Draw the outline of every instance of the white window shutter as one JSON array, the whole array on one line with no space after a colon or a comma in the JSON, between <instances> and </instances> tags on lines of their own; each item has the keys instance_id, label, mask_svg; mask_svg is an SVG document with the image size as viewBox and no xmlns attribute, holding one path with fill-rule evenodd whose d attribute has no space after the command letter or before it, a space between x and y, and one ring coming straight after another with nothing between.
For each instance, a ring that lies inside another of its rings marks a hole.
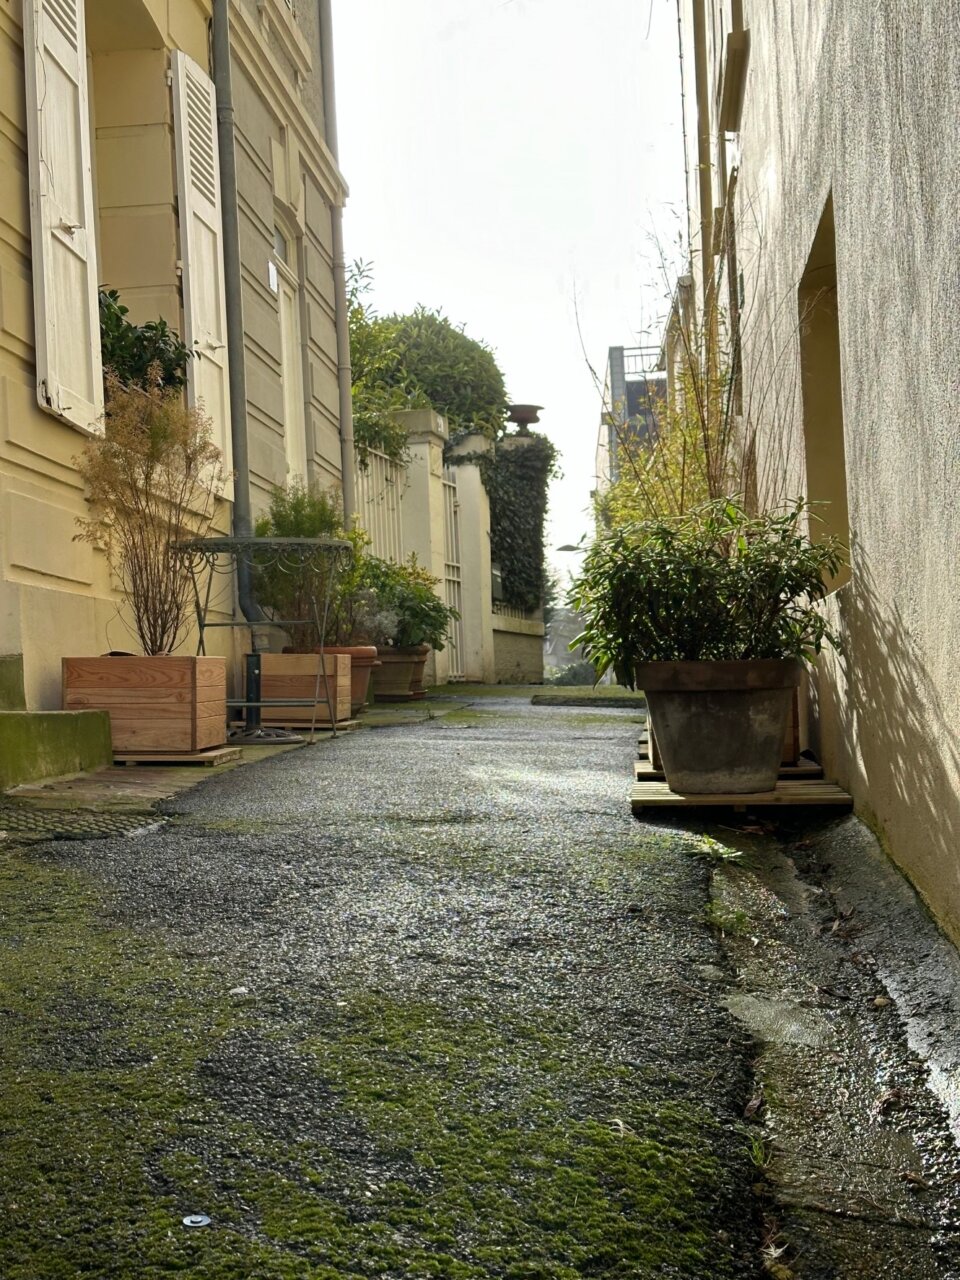
<instances>
[{"instance_id":1,"label":"white window shutter","mask_svg":"<svg viewBox=\"0 0 960 1280\"><path fill-rule=\"evenodd\" d=\"M43 408L87 431L102 430L103 396L97 289L97 269L83 0L23 0L36 353L38 400Z\"/></svg>"},{"instance_id":2,"label":"white window shutter","mask_svg":"<svg viewBox=\"0 0 960 1280\"><path fill-rule=\"evenodd\" d=\"M228 473L232 465L221 211L215 86L199 64L178 50L173 54L173 94L177 157L178 197L184 309L184 341L194 354L188 365L188 402L200 406L213 422L214 438L223 455L223 466Z\"/></svg>"}]
</instances>

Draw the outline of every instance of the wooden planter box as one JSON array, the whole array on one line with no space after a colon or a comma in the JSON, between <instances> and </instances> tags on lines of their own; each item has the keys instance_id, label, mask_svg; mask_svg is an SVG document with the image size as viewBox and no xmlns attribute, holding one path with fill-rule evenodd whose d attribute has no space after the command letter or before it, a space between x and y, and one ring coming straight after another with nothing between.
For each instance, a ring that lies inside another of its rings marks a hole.
<instances>
[{"instance_id":1,"label":"wooden planter box","mask_svg":"<svg viewBox=\"0 0 960 1280\"><path fill-rule=\"evenodd\" d=\"M154 657L124 656L62 659L63 706L65 710L105 709L109 714L114 752L193 752L222 745L226 740L226 658L167 655Z\"/></svg>"},{"instance_id":2,"label":"wooden planter box","mask_svg":"<svg viewBox=\"0 0 960 1280\"><path fill-rule=\"evenodd\" d=\"M351 658L345 654L323 654L324 676L319 683L319 697L315 704L313 700L317 695L320 654L280 654L266 653L261 655L261 697L265 701L272 699L303 699L311 704L306 706L262 707L263 725L327 725L331 724L327 698L327 684L329 684L335 723L351 720Z\"/></svg>"}]
</instances>

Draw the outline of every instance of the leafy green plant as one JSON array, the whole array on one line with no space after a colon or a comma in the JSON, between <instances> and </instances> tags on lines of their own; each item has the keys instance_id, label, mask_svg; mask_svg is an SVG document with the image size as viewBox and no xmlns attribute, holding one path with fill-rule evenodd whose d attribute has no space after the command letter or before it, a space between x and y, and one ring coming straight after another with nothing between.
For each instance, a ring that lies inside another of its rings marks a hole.
<instances>
[{"instance_id":1,"label":"leafy green plant","mask_svg":"<svg viewBox=\"0 0 960 1280\"><path fill-rule=\"evenodd\" d=\"M258 536L341 538L353 543L353 556L334 570L327 559L319 558L293 571L280 567L266 554L256 566L257 599L278 618L294 622L287 629L294 650L311 653L321 642L325 645L389 644L404 647L426 643L442 650L450 622L459 615L436 596L434 589L439 582L412 558L402 566L368 554L369 538L361 529L345 530L340 497L336 491L327 492L296 482L272 491L268 512L258 520L255 531ZM322 634L313 620L314 608L323 623L322 605L329 591L329 606Z\"/></svg>"},{"instance_id":2,"label":"leafy green plant","mask_svg":"<svg viewBox=\"0 0 960 1280\"><path fill-rule=\"evenodd\" d=\"M359 466L366 467L370 450L378 450L400 465L407 461L407 431L396 418L397 411L414 408L407 390L395 377L400 351L395 326L391 320L379 317L372 306L365 298L372 286L372 275L369 265L359 262L352 263L349 280L349 325L352 377L353 422L355 447Z\"/></svg>"},{"instance_id":3,"label":"leafy green plant","mask_svg":"<svg viewBox=\"0 0 960 1280\"><path fill-rule=\"evenodd\" d=\"M826 641L839 649L839 640L816 605L828 592L828 583L845 562L844 548L834 536L813 542L804 531L811 507L799 498L787 510L750 515L738 500L725 498L708 502L683 515L631 522L600 536L590 548L569 602L585 617L585 629L577 639L599 676L612 667L619 682L634 689L636 664L648 661L789 658L811 661Z\"/></svg>"},{"instance_id":4,"label":"leafy green plant","mask_svg":"<svg viewBox=\"0 0 960 1280\"><path fill-rule=\"evenodd\" d=\"M532 432L524 438L524 443L510 448L498 448L494 454L463 454L450 458L453 465L468 462L477 462L490 502L491 558L500 566L504 603L525 610L536 609L553 602L545 564L544 530L550 481L559 474L556 448L545 436Z\"/></svg>"},{"instance_id":5,"label":"leafy green plant","mask_svg":"<svg viewBox=\"0 0 960 1280\"><path fill-rule=\"evenodd\" d=\"M127 319L129 309L121 303L118 291L100 289L99 294L99 310L102 359L109 391L111 378L121 386L150 387L157 377L162 387L178 390L185 386L187 363L192 354L174 330L161 318L138 326Z\"/></svg>"},{"instance_id":6,"label":"leafy green plant","mask_svg":"<svg viewBox=\"0 0 960 1280\"><path fill-rule=\"evenodd\" d=\"M444 649L451 622L460 617L457 611L444 603L434 592L439 581L419 564L413 555L405 565L369 557L367 582L378 598L382 606L395 612L397 621L389 642L396 647L410 647L427 644L437 651Z\"/></svg>"},{"instance_id":7,"label":"leafy green plant","mask_svg":"<svg viewBox=\"0 0 960 1280\"><path fill-rule=\"evenodd\" d=\"M320 557L293 570L277 565L271 556L261 556L255 566L258 601L278 618L295 623L287 628L291 649L310 653L319 646L347 646L386 643L397 629L397 614L389 600L382 601L377 589L380 561L368 554L369 538L361 528L345 529L339 492L322 490L296 481L285 487L277 487L271 494L268 512L256 522L256 535L299 538L326 537L346 540L352 544L353 555L332 568L330 561ZM315 608L322 628L313 621ZM323 600L329 600L324 621Z\"/></svg>"},{"instance_id":8,"label":"leafy green plant","mask_svg":"<svg viewBox=\"0 0 960 1280\"><path fill-rule=\"evenodd\" d=\"M743 861L743 854L728 847L718 840L708 835L704 835L687 849L692 855L712 864L731 864Z\"/></svg>"}]
</instances>

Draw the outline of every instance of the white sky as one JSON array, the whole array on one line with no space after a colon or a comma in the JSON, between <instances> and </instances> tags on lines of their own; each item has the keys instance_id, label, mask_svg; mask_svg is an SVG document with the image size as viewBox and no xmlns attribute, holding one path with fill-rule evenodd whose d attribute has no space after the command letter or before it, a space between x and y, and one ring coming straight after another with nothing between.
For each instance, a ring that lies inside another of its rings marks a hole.
<instances>
[{"instance_id":1,"label":"white sky","mask_svg":"<svg viewBox=\"0 0 960 1280\"><path fill-rule=\"evenodd\" d=\"M560 449L564 478L552 486L547 558L564 571L574 558L554 550L588 532L600 399L581 352L574 310L575 298L589 360L602 378L608 346L659 342L665 291L654 241L676 243L684 185L675 0L336 0L335 9L338 110L341 163L352 192L344 220L347 256L374 264L373 302L379 312L408 311L419 303L435 307L494 349L512 401L544 404L540 427Z\"/></svg>"}]
</instances>

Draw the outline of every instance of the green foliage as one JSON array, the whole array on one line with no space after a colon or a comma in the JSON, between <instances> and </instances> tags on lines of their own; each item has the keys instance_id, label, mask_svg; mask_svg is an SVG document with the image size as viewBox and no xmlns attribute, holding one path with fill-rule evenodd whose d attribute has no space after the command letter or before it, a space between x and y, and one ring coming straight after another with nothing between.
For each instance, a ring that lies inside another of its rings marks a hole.
<instances>
[{"instance_id":1,"label":"green foliage","mask_svg":"<svg viewBox=\"0 0 960 1280\"><path fill-rule=\"evenodd\" d=\"M99 290L99 307L101 348L105 373L110 374L122 385L146 387L156 380L152 371L158 370L160 384L166 388L179 390L185 385L187 362L192 353L162 318L139 326L126 319L129 309L121 303L117 290Z\"/></svg>"},{"instance_id":2,"label":"green foliage","mask_svg":"<svg viewBox=\"0 0 960 1280\"><path fill-rule=\"evenodd\" d=\"M503 377L492 351L486 344L468 337L462 326L455 325L440 313L420 306L412 314L389 317L388 323L394 323L397 346L397 361L395 377L413 399L428 405L447 419L451 436L467 431L480 431L492 438L502 431L507 408L507 399Z\"/></svg>"},{"instance_id":3,"label":"green foliage","mask_svg":"<svg viewBox=\"0 0 960 1280\"><path fill-rule=\"evenodd\" d=\"M368 558L366 581L383 607L395 615L396 621L389 637L390 643L397 647L410 647L427 644L437 651L444 649L450 623L459 617L456 610L446 605L434 592L439 580L429 573L412 556L406 564L400 565L373 557Z\"/></svg>"},{"instance_id":4,"label":"green foliage","mask_svg":"<svg viewBox=\"0 0 960 1280\"><path fill-rule=\"evenodd\" d=\"M459 616L434 594L438 581L412 558L402 566L368 554L369 537L360 529L344 530L340 494L306 487L299 481L272 492L268 513L256 522L256 536L341 538L353 543L353 557L335 571L332 582L330 562L322 557L291 573L279 567L265 554L256 568L257 600L284 621L308 620L287 628L292 648L307 653L323 645L386 644L404 647L426 644L442 650L450 622ZM329 607L322 635L312 620L315 608L323 623L323 603L329 591Z\"/></svg>"},{"instance_id":5,"label":"green foliage","mask_svg":"<svg viewBox=\"0 0 960 1280\"><path fill-rule=\"evenodd\" d=\"M544 681L544 685L563 687L580 687L592 685L595 678L595 674L592 664L585 660L579 660L571 663L561 668L552 676Z\"/></svg>"},{"instance_id":6,"label":"green foliage","mask_svg":"<svg viewBox=\"0 0 960 1280\"><path fill-rule=\"evenodd\" d=\"M397 411L414 407L405 388L396 382L395 372L400 353L393 322L379 317L364 297L373 283L369 267L357 261L352 265L349 283L349 325L352 377L353 420L355 447L359 464L365 467L370 449L379 450L399 464L407 458L407 432L395 417Z\"/></svg>"},{"instance_id":7,"label":"green foliage","mask_svg":"<svg viewBox=\"0 0 960 1280\"><path fill-rule=\"evenodd\" d=\"M695 376L696 370L683 366L677 370L670 395L649 394L649 406L654 418L653 431L641 440L617 428L616 455L618 479L595 496L594 507L598 528L613 528L643 519L681 515L723 492L729 458L717 458L721 450L732 452L735 442L724 426L723 410L727 401L726 376L717 370L710 385Z\"/></svg>"},{"instance_id":8,"label":"green foliage","mask_svg":"<svg viewBox=\"0 0 960 1280\"><path fill-rule=\"evenodd\" d=\"M612 666L619 682L635 688L635 667L639 662L665 660L800 658L810 662L825 642L840 644L815 604L828 593L827 582L845 563L843 546L832 536L813 543L803 530L810 508L802 499L786 510L751 516L735 499L720 499L703 504L684 516L644 520L624 525L598 538L588 553L582 573L571 591L571 603L584 615L585 629L577 640L600 676Z\"/></svg>"},{"instance_id":9,"label":"green foliage","mask_svg":"<svg viewBox=\"0 0 960 1280\"><path fill-rule=\"evenodd\" d=\"M352 643L342 635L362 571L364 535L345 532L340 497L335 491L326 492L297 482L272 490L268 512L255 523L256 536L303 538L326 537L352 540L355 553L351 563L331 578L331 563L326 557L319 557L293 571L287 571L266 554L255 561L255 588L259 604L271 610L276 618L289 621L303 619L303 624L287 627L292 649L308 653L320 644ZM330 602L327 623L320 634L313 620L315 607L322 624L323 606L329 590Z\"/></svg>"},{"instance_id":10,"label":"green foliage","mask_svg":"<svg viewBox=\"0 0 960 1280\"><path fill-rule=\"evenodd\" d=\"M511 448L499 448L492 460L485 456L481 462L484 481L490 499L491 519L491 557L501 568L504 599L507 604L522 609L537 609L544 604L547 594L544 561L544 526L547 508L549 480L557 474L557 452L552 443L542 435L532 433L527 437L515 437L525 441Z\"/></svg>"},{"instance_id":11,"label":"green foliage","mask_svg":"<svg viewBox=\"0 0 960 1280\"><path fill-rule=\"evenodd\" d=\"M350 284L350 329L355 443L362 466L370 449L378 449L401 463L406 453L406 431L395 420L397 410L431 408L446 417L452 436L467 430L481 430L493 438L502 428L507 406L504 379L488 346L467 336L462 327L454 325L439 312L420 306L412 314L380 317L364 299L371 286L370 267L358 261L352 265Z\"/></svg>"}]
</instances>

